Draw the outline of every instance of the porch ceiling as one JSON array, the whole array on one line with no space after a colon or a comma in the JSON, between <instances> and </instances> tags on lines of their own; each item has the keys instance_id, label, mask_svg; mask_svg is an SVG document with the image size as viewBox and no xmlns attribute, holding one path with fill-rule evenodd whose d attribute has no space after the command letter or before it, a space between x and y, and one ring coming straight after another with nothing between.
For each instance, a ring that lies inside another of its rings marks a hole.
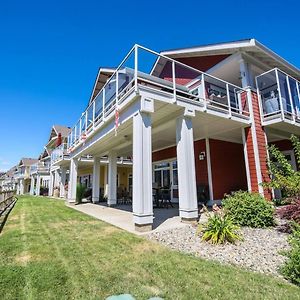
<instances>
[{"instance_id":1,"label":"porch ceiling","mask_svg":"<svg viewBox=\"0 0 300 300\"><path fill-rule=\"evenodd\" d=\"M159 101L155 101L155 113L152 114L152 150L154 151L176 145L176 118L183 114L183 109L177 105L167 104ZM193 120L194 136L195 140L206 138L206 137L234 142L238 143L242 143L241 134L241 129L244 124L228 119L227 119L201 112L196 112L196 116L191 119ZM83 154L98 155L107 155L110 150L115 150L119 156L132 156L132 137L133 123L131 118L119 126L117 136L112 132L88 149L88 153Z\"/></svg>"}]
</instances>

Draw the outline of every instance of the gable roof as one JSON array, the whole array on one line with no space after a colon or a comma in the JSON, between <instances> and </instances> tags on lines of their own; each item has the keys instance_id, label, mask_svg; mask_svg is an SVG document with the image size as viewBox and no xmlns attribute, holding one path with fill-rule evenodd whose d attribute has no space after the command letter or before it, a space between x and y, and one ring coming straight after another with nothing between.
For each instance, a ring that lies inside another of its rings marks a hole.
<instances>
[{"instance_id":1,"label":"gable roof","mask_svg":"<svg viewBox=\"0 0 300 300\"><path fill-rule=\"evenodd\" d=\"M21 166L30 166L38 162L38 159L28 158L22 158L19 163L18 165Z\"/></svg>"},{"instance_id":2,"label":"gable roof","mask_svg":"<svg viewBox=\"0 0 300 300\"><path fill-rule=\"evenodd\" d=\"M277 67L289 74L299 79L300 77L300 69L295 66L261 43L255 39L247 39L229 42L220 43L203 45L185 48L169 50L162 51L161 54L170 57L174 59L188 57L192 57L212 55L233 54L237 52L246 52L254 58L262 62L266 65L271 69Z\"/></svg>"},{"instance_id":3,"label":"gable roof","mask_svg":"<svg viewBox=\"0 0 300 300\"><path fill-rule=\"evenodd\" d=\"M91 95L89 101L88 105L90 104L102 88L107 81L115 71L116 69L117 68L104 67L100 67L97 74L96 78Z\"/></svg>"},{"instance_id":4,"label":"gable roof","mask_svg":"<svg viewBox=\"0 0 300 300\"><path fill-rule=\"evenodd\" d=\"M67 137L71 131L70 127L63 126L59 125L53 125L53 128L58 136L59 132L60 133L62 137Z\"/></svg>"}]
</instances>

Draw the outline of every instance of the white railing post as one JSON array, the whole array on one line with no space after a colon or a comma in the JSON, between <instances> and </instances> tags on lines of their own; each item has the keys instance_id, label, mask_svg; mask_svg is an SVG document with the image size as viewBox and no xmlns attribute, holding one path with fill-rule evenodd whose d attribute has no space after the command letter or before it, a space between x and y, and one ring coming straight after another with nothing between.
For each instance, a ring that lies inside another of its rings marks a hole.
<instances>
[{"instance_id":1,"label":"white railing post","mask_svg":"<svg viewBox=\"0 0 300 300\"><path fill-rule=\"evenodd\" d=\"M95 98L93 102L93 106L92 119L92 126L94 130L95 127L95 103L97 98Z\"/></svg>"},{"instance_id":2,"label":"white railing post","mask_svg":"<svg viewBox=\"0 0 300 300\"><path fill-rule=\"evenodd\" d=\"M116 108L118 107L118 103L119 89L119 71L117 71L116 74L116 105L115 103Z\"/></svg>"},{"instance_id":3,"label":"white railing post","mask_svg":"<svg viewBox=\"0 0 300 300\"><path fill-rule=\"evenodd\" d=\"M102 107L103 105L102 110L102 120L104 123L105 119L105 88L104 87L103 92Z\"/></svg>"},{"instance_id":4,"label":"white railing post","mask_svg":"<svg viewBox=\"0 0 300 300\"><path fill-rule=\"evenodd\" d=\"M139 46L135 45L134 54L134 62L135 66L134 69L134 76L135 88L135 92L138 92L138 79L137 81L138 73L138 47Z\"/></svg>"},{"instance_id":5,"label":"white railing post","mask_svg":"<svg viewBox=\"0 0 300 300\"><path fill-rule=\"evenodd\" d=\"M226 85L227 98L228 108L229 117L233 116L232 115L231 106L230 97L229 86L227 82Z\"/></svg>"},{"instance_id":6,"label":"white railing post","mask_svg":"<svg viewBox=\"0 0 300 300\"><path fill-rule=\"evenodd\" d=\"M299 85L300 83L298 82L296 82L296 86L298 97L298 101L296 109L297 114L296 112L297 119L298 118L300 117L299 115L299 111L300 107L299 108L300 102L300 92Z\"/></svg>"},{"instance_id":7,"label":"white railing post","mask_svg":"<svg viewBox=\"0 0 300 300\"><path fill-rule=\"evenodd\" d=\"M88 110L86 110L85 115L85 134L87 132L88 118Z\"/></svg>"},{"instance_id":8,"label":"white railing post","mask_svg":"<svg viewBox=\"0 0 300 300\"><path fill-rule=\"evenodd\" d=\"M283 121L284 119L284 113L282 100L281 93L280 83L279 80L278 70L276 67L275 71L277 84L278 89L279 105L280 103L281 117Z\"/></svg>"},{"instance_id":9,"label":"white railing post","mask_svg":"<svg viewBox=\"0 0 300 300\"><path fill-rule=\"evenodd\" d=\"M176 100L176 76L175 67L175 63L173 59L172 64L172 75L173 91L173 97L174 97L173 101L175 104Z\"/></svg>"},{"instance_id":10,"label":"white railing post","mask_svg":"<svg viewBox=\"0 0 300 300\"><path fill-rule=\"evenodd\" d=\"M204 102L204 107L206 112L207 108L207 104L206 95L205 82L205 78L204 73L201 74L201 78L202 84L201 83L202 88L202 92L201 90L202 95L201 95Z\"/></svg>"},{"instance_id":11,"label":"white railing post","mask_svg":"<svg viewBox=\"0 0 300 300\"><path fill-rule=\"evenodd\" d=\"M75 144L77 140L77 125L75 125L74 134L74 140L73 144Z\"/></svg>"},{"instance_id":12,"label":"white railing post","mask_svg":"<svg viewBox=\"0 0 300 300\"><path fill-rule=\"evenodd\" d=\"M79 137L81 137L82 131L82 115L84 114L82 114L79 121Z\"/></svg>"},{"instance_id":13,"label":"white railing post","mask_svg":"<svg viewBox=\"0 0 300 300\"><path fill-rule=\"evenodd\" d=\"M292 95L290 87L289 77L286 74L286 78L288 90L290 102L292 117L294 123L295 121L295 112L293 102Z\"/></svg>"}]
</instances>

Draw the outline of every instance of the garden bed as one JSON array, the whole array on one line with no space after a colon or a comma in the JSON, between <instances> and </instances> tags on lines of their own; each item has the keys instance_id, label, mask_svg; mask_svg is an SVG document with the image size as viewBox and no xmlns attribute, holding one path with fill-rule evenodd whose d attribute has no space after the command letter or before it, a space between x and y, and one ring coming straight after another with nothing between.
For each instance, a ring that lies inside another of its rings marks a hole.
<instances>
[{"instance_id":1,"label":"garden bed","mask_svg":"<svg viewBox=\"0 0 300 300\"><path fill-rule=\"evenodd\" d=\"M151 240L154 240L172 249L191 254L207 259L240 266L257 272L279 276L278 268L283 265L286 258L281 252L289 249L289 245L287 241L288 235L279 231L277 227L267 229L242 227L240 231L243 238L243 241L238 241L234 244L227 243L219 245L215 245L201 240L198 234L196 226L187 226L187 227L152 233L146 236Z\"/></svg>"}]
</instances>

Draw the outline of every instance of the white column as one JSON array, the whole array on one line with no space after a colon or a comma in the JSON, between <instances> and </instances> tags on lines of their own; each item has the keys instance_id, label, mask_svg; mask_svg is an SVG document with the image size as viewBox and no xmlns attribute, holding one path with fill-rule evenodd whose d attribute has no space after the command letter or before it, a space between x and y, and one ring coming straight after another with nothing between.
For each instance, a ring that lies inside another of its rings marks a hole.
<instances>
[{"instance_id":1,"label":"white column","mask_svg":"<svg viewBox=\"0 0 300 300\"><path fill-rule=\"evenodd\" d=\"M207 165L208 175L209 193L210 201L212 202L214 200L213 189L212 170L211 165L211 160L210 145L209 138L207 138L205 139L206 145L206 153Z\"/></svg>"},{"instance_id":2,"label":"white column","mask_svg":"<svg viewBox=\"0 0 300 300\"><path fill-rule=\"evenodd\" d=\"M93 203L97 203L99 202L100 186L100 158L98 157L94 157L93 169L92 188L92 201Z\"/></svg>"},{"instance_id":3,"label":"white column","mask_svg":"<svg viewBox=\"0 0 300 300\"><path fill-rule=\"evenodd\" d=\"M76 158L72 158L70 162L70 176L68 188L68 198L69 202L74 202L76 201L76 197L77 179L78 159Z\"/></svg>"},{"instance_id":4,"label":"white column","mask_svg":"<svg viewBox=\"0 0 300 300\"><path fill-rule=\"evenodd\" d=\"M106 164L104 167L104 195L103 195L104 197L108 197L108 167Z\"/></svg>"},{"instance_id":5,"label":"white column","mask_svg":"<svg viewBox=\"0 0 300 300\"><path fill-rule=\"evenodd\" d=\"M62 167L61 168L61 173L59 187L60 185L60 197L63 198L65 197L65 190L66 174L66 168Z\"/></svg>"},{"instance_id":6,"label":"white column","mask_svg":"<svg viewBox=\"0 0 300 300\"><path fill-rule=\"evenodd\" d=\"M133 117L133 220L135 225L135 229L139 231L144 231L151 230L153 221L153 207L152 184L152 154L151 117L149 113L140 112Z\"/></svg>"},{"instance_id":7,"label":"white column","mask_svg":"<svg viewBox=\"0 0 300 300\"><path fill-rule=\"evenodd\" d=\"M37 175L36 191L36 196L39 196L40 194L40 186L41 180L40 175Z\"/></svg>"},{"instance_id":8,"label":"white column","mask_svg":"<svg viewBox=\"0 0 300 300\"><path fill-rule=\"evenodd\" d=\"M30 195L34 195L34 191L35 187L34 188L35 182L34 176L31 176L30 192Z\"/></svg>"},{"instance_id":9,"label":"white column","mask_svg":"<svg viewBox=\"0 0 300 300\"><path fill-rule=\"evenodd\" d=\"M21 179L20 182L20 195L23 195L24 193L24 179Z\"/></svg>"},{"instance_id":10,"label":"white column","mask_svg":"<svg viewBox=\"0 0 300 300\"><path fill-rule=\"evenodd\" d=\"M108 158L108 203L107 201L108 206L113 206L117 204L117 158L116 153L112 151L112 152L109 153Z\"/></svg>"},{"instance_id":11,"label":"white column","mask_svg":"<svg viewBox=\"0 0 300 300\"><path fill-rule=\"evenodd\" d=\"M49 186L49 196L53 196L53 190L54 180L54 176L53 171L50 171L50 175Z\"/></svg>"},{"instance_id":12,"label":"white column","mask_svg":"<svg viewBox=\"0 0 300 300\"><path fill-rule=\"evenodd\" d=\"M55 188L59 187L60 183L60 174L59 169L56 169L54 172L54 186Z\"/></svg>"},{"instance_id":13,"label":"white column","mask_svg":"<svg viewBox=\"0 0 300 300\"><path fill-rule=\"evenodd\" d=\"M180 217L185 221L192 221L198 219L198 205L196 187L195 165L194 146L193 133L193 129L191 117L184 116L177 119L176 128L177 153L178 169L179 202L179 207Z\"/></svg>"}]
</instances>

